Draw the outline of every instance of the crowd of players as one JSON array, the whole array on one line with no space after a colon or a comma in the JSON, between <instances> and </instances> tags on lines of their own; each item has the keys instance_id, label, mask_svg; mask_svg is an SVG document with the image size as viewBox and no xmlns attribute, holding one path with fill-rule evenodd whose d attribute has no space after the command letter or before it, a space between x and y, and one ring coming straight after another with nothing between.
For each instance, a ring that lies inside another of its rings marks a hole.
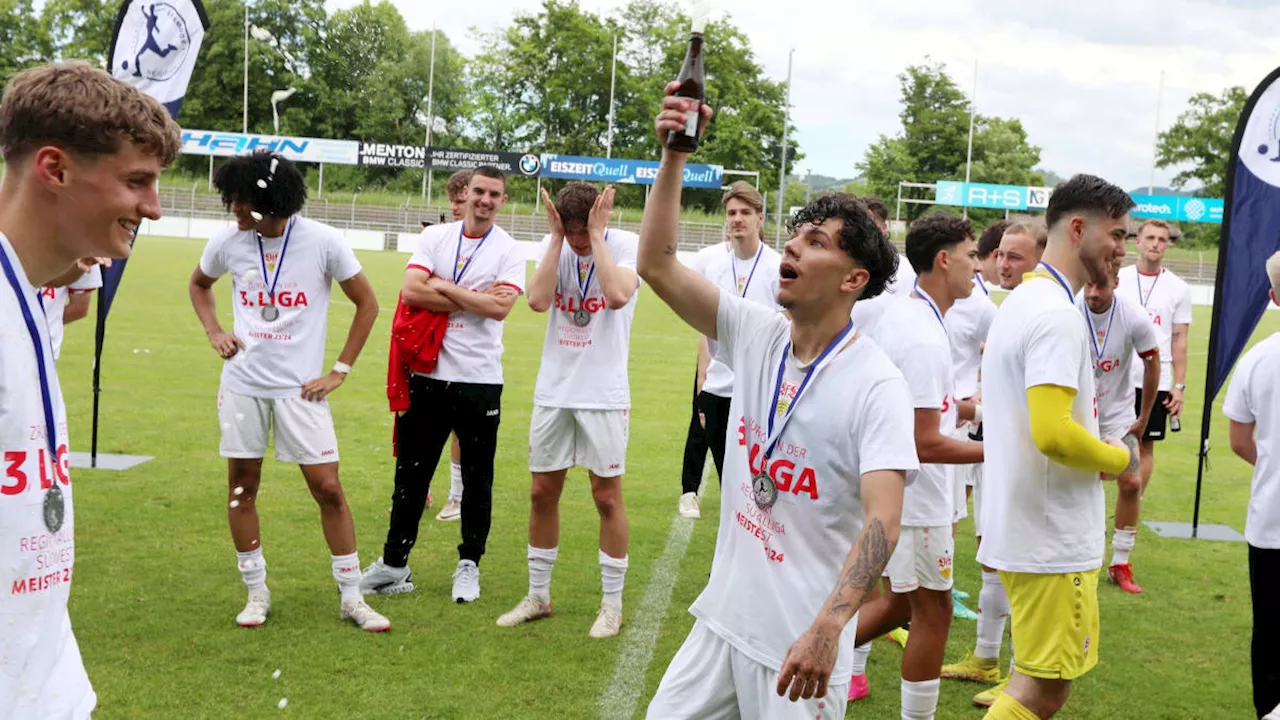
<instances>
[{"instance_id":1,"label":"crowd of players","mask_svg":"<svg viewBox=\"0 0 1280 720\"><path fill-rule=\"evenodd\" d=\"M530 278L521 246L494 221L507 195L503 173L487 166L450 178L454 222L425 227L406 268L392 326L386 400L396 419L391 516L381 556L361 571L351 515L340 482L338 444L327 398L351 374L380 310L372 286L338 231L302 216L306 186L296 165L266 151L227 160L213 179L236 225L211 237L190 280L191 304L224 366L217 401L221 454L228 462L228 521L248 599L236 622L263 625L272 609L256 504L263 457L272 439L277 461L297 464L319 508L344 619L375 633L391 625L364 597L414 591L409 563L437 463L452 435L452 485L440 520L461 520L452 600L475 601L489 530L503 383L503 322L521 296L548 319L529 432L529 592L496 622L509 628L551 615L550 580L559 549L559 502L569 468L586 467L600 522L601 605L588 634L603 639L620 633L629 527L622 497L631 400L627 366L640 279L701 336L678 513L696 519L707 448L723 487L715 554L708 584L690 610L697 621L661 680L648 717L838 717L868 690L865 667L872 640L891 633L902 645L901 717L933 718L943 677L994 684L974 699L993 718L1051 718L1067 699L1071 682L1097 664L1101 636L1096 583L1105 552L1104 480L1119 483L1108 577L1127 593L1139 593L1130 561L1156 443L1182 408L1190 307L1189 286L1161 264L1171 227L1153 220L1138 228L1138 263L1122 269L1132 201L1124 191L1096 177L1080 174L1056 188L1044 218L997 222L980 233L957 216L932 212L909 225L904 259L889 243L883 204L840 192L819 197L796 214L781 253L762 243L763 199L753 187L737 182L723 196L728 239L683 264L676 255L684 155L665 149L638 235L609 227L614 191L573 182L545 200L548 230ZM16 717L86 717L96 703L65 612L74 552L65 414L54 363L61 321L51 309L67 285L89 288L105 258L126 256L140 221L160 216L155 180L177 155L178 131L160 104L85 64L42 67L17 75L0 103L0 150L8 167L0 192L0 258L10 292L0 293L0 432L7 468L1 529L16 561L2 605L30 620L3 633L0 714ZM1227 398L1234 450L1256 466L1254 500L1274 504L1268 480L1276 344L1274 337L1246 355ZM954 612L954 534L971 496L981 572L977 646L957 663L944 665L943 652ZM334 280L357 308L337 361L323 367L331 285ZM1266 526L1266 509L1249 514L1250 566L1275 568L1279 544ZM668 94L654 127L660 137L712 112ZM1255 653L1255 700L1261 716L1276 704L1275 669ZM230 275L233 329L220 324L213 286ZM1012 625L1009 676L997 666L1006 624ZM1279 255L1267 264L1273 286L1280 289ZM1277 634L1276 622L1257 621L1255 632ZM998 308L990 296L996 285L1010 293Z\"/></svg>"}]
</instances>

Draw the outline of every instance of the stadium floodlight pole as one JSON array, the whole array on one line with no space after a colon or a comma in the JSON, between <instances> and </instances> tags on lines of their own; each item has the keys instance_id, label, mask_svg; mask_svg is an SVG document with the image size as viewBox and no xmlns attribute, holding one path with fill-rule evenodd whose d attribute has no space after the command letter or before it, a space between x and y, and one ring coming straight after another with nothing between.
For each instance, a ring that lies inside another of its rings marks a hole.
<instances>
[{"instance_id":1,"label":"stadium floodlight pole","mask_svg":"<svg viewBox=\"0 0 1280 720\"><path fill-rule=\"evenodd\" d=\"M789 52L786 101L784 109L784 119L782 139L782 148L780 168L780 185L777 203L777 220L775 240L775 250L779 248L781 244L783 204L786 183L787 163L788 133L792 79L792 68L795 49L793 46Z\"/></svg>"},{"instance_id":2,"label":"stadium floodlight pole","mask_svg":"<svg viewBox=\"0 0 1280 720\"><path fill-rule=\"evenodd\" d=\"M1154 176L1158 157L1159 147L1159 138L1160 116L1164 83L1165 73L1162 69L1160 76L1157 98L1155 127L1153 135L1153 158L1149 176L1148 195L1153 194L1154 184Z\"/></svg>"},{"instance_id":3,"label":"stadium floodlight pole","mask_svg":"<svg viewBox=\"0 0 1280 720\"><path fill-rule=\"evenodd\" d=\"M433 110L433 95L436 40L437 36L436 25L433 21L429 73L429 84L427 100L427 116L424 153L425 151L422 197L426 199L430 193L431 173L429 165L429 159L432 127L434 123Z\"/></svg>"},{"instance_id":4,"label":"stadium floodlight pole","mask_svg":"<svg viewBox=\"0 0 1280 720\"><path fill-rule=\"evenodd\" d=\"M242 133L247 135L248 107L248 64L249 30L250 26L249 17L249 8L246 2L244 17L243 60L243 104Z\"/></svg>"},{"instance_id":5,"label":"stadium floodlight pole","mask_svg":"<svg viewBox=\"0 0 1280 720\"><path fill-rule=\"evenodd\" d=\"M611 158L611 152L613 136L615 112L615 92L616 72L617 50L617 36L615 32L613 40L613 52L611 76L610 93L607 136L606 145L606 158Z\"/></svg>"},{"instance_id":6,"label":"stadium floodlight pole","mask_svg":"<svg viewBox=\"0 0 1280 720\"><path fill-rule=\"evenodd\" d=\"M966 186L968 185L971 175L971 170L976 109L976 95L978 72L978 63L975 59L974 78L970 101L970 117L965 179ZM962 217L967 218L967 211L968 207L966 203L962 210Z\"/></svg>"}]
</instances>

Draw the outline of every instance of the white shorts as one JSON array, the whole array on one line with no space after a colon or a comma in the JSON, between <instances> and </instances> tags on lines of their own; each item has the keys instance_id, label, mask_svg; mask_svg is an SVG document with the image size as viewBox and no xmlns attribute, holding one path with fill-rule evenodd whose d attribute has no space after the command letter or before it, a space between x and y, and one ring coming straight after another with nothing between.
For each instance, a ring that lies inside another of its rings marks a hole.
<instances>
[{"instance_id":1,"label":"white shorts","mask_svg":"<svg viewBox=\"0 0 1280 720\"><path fill-rule=\"evenodd\" d=\"M531 419L529 441L529 470L535 473L555 472L581 465L601 478L622 476L625 472L625 460L629 434L629 410L598 410L554 408L535 405Z\"/></svg>"},{"instance_id":2,"label":"white shorts","mask_svg":"<svg viewBox=\"0 0 1280 720\"><path fill-rule=\"evenodd\" d=\"M845 717L850 677L832 678L824 698L801 699L793 703L786 697L777 696L776 689L779 673L754 661L733 647L698 620L668 667L648 708L646 718L653 720L696 719L700 720L759 719L833 719Z\"/></svg>"},{"instance_id":3,"label":"white shorts","mask_svg":"<svg viewBox=\"0 0 1280 720\"><path fill-rule=\"evenodd\" d=\"M335 463L339 458L335 429L327 400L316 402L297 398L256 398L220 390L218 397L218 413L221 430L220 455L225 458L244 459L259 459L265 456L269 435L273 427L276 461L308 465Z\"/></svg>"},{"instance_id":4,"label":"white shorts","mask_svg":"<svg viewBox=\"0 0 1280 720\"><path fill-rule=\"evenodd\" d=\"M888 563L884 575L889 577L892 591L896 593L906 593L921 588L937 591L947 591L953 587L953 565L954 543L951 525L932 527L902 526L897 546Z\"/></svg>"},{"instance_id":5,"label":"white shorts","mask_svg":"<svg viewBox=\"0 0 1280 720\"><path fill-rule=\"evenodd\" d=\"M1138 419L1134 417L1121 424L1100 426L1099 437L1103 439L1110 437L1121 439Z\"/></svg>"}]
</instances>

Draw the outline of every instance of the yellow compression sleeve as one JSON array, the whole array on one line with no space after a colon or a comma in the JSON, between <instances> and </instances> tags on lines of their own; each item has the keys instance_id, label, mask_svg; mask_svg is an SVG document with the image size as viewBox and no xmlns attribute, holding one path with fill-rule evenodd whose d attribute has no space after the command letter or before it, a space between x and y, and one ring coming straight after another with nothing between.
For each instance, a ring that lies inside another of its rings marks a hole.
<instances>
[{"instance_id":1,"label":"yellow compression sleeve","mask_svg":"<svg viewBox=\"0 0 1280 720\"><path fill-rule=\"evenodd\" d=\"M1115 475L1120 473L1127 467L1130 457L1127 450L1113 447L1098 439L1073 419L1071 411L1076 390L1054 385L1041 385L1027 389L1027 396L1032 438L1038 449L1053 461L1072 468Z\"/></svg>"}]
</instances>

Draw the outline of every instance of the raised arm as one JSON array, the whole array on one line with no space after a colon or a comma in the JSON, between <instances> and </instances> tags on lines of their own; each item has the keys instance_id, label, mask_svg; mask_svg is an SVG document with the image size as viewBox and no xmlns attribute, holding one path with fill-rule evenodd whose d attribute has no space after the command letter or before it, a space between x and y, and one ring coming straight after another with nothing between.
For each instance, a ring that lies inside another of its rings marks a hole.
<instances>
[{"instance_id":1,"label":"raised arm","mask_svg":"<svg viewBox=\"0 0 1280 720\"><path fill-rule=\"evenodd\" d=\"M550 232L548 246L542 259L536 268L528 286L528 301L530 308L536 312L546 312L554 305L558 288L558 270L561 251L564 243L564 230L559 214L547 190L543 187L542 195Z\"/></svg>"},{"instance_id":2,"label":"raised arm","mask_svg":"<svg viewBox=\"0 0 1280 720\"><path fill-rule=\"evenodd\" d=\"M717 315L719 307L719 290L715 284L683 265L677 257L681 191L687 156L667 149L664 141L670 131L682 131L685 127L685 113L693 101L672 95L679 84L671 83L667 85L662 109L654 124L663 149L660 168L645 205L640 234L637 262L639 274L653 289L655 293L687 323L699 332L711 339L717 339ZM701 122L705 123L711 116L711 109L704 103L701 107Z\"/></svg>"},{"instance_id":3,"label":"raised arm","mask_svg":"<svg viewBox=\"0 0 1280 720\"><path fill-rule=\"evenodd\" d=\"M617 310L626 306L638 290L639 282L636 273L630 269L618 267L607 246L607 227L610 217L615 191L613 187L608 187L597 198L589 215L588 228L596 277L606 302L606 307L611 310Z\"/></svg>"}]
</instances>

